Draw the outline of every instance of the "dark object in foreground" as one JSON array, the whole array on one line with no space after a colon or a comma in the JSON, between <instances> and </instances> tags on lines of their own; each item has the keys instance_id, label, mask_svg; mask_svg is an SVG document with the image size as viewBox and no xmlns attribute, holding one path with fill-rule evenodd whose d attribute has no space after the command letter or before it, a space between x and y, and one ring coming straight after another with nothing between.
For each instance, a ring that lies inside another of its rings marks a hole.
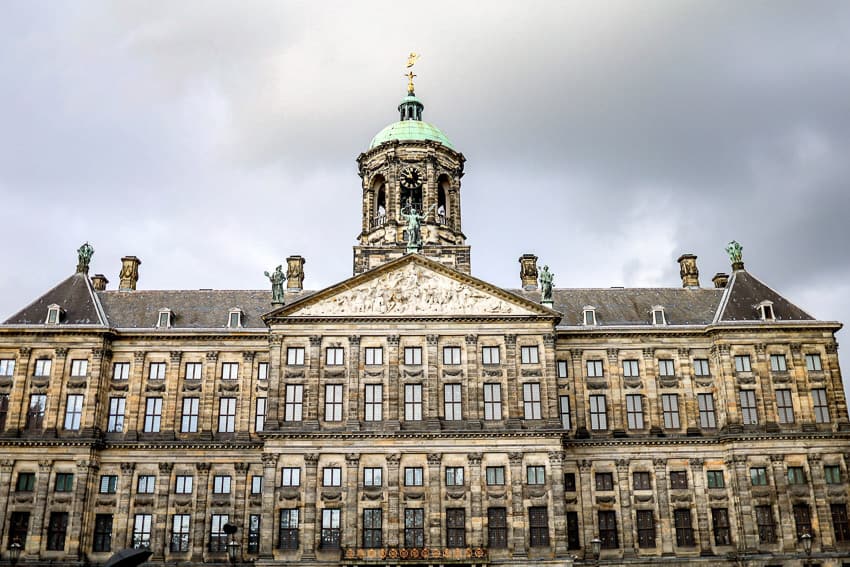
<instances>
[{"instance_id":1,"label":"dark object in foreground","mask_svg":"<svg viewBox=\"0 0 850 567\"><path fill-rule=\"evenodd\" d=\"M104 564L104 567L135 567L144 564L152 554L151 550L143 548L131 548L118 551Z\"/></svg>"}]
</instances>

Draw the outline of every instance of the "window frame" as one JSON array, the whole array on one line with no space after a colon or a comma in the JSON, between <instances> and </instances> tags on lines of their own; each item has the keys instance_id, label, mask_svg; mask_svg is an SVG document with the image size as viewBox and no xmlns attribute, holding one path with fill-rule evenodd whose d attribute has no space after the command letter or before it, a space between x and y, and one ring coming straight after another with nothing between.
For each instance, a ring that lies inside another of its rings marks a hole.
<instances>
[{"instance_id":1,"label":"window frame","mask_svg":"<svg viewBox=\"0 0 850 567\"><path fill-rule=\"evenodd\" d=\"M195 433L198 431L199 409L200 398L196 397L183 397L181 405L181 418L180 433Z\"/></svg>"},{"instance_id":2,"label":"window frame","mask_svg":"<svg viewBox=\"0 0 850 567\"><path fill-rule=\"evenodd\" d=\"M459 421L463 419L462 406L462 385L459 383L444 384L443 391L444 410L443 414L446 421Z\"/></svg>"},{"instance_id":3,"label":"window frame","mask_svg":"<svg viewBox=\"0 0 850 567\"><path fill-rule=\"evenodd\" d=\"M591 431L608 431L607 408L607 400L605 394L594 394L588 396L588 406L589 408Z\"/></svg>"},{"instance_id":4,"label":"window frame","mask_svg":"<svg viewBox=\"0 0 850 567\"><path fill-rule=\"evenodd\" d=\"M481 355L482 365L491 366L500 365L500 346L489 346L481 346Z\"/></svg>"},{"instance_id":5,"label":"window frame","mask_svg":"<svg viewBox=\"0 0 850 567\"><path fill-rule=\"evenodd\" d=\"M542 420L541 386L539 382L527 382L522 384L523 394L523 418L526 420Z\"/></svg>"},{"instance_id":6,"label":"window frame","mask_svg":"<svg viewBox=\"0 0 850 567\"><path fill-rule=\"evenodd\" d=\"M163 397L147 397L145 400L145 411L143 431L145 433L157 433L161 431L162 407Z\"/></svg>"},{"instance_id":7,"label":"window frame","mask_svg":"<svg viewBox=\"0 0 850 567\"><path fill-rule=\"evenodd\" d=\"M301 487L301 467L281 467L281 476L280 487Z\"/></svg>"},{"instance_id":8,"label":"window frame","mask_svg":"<svg viewBox=\"0 0 850 567\"><path fill-rule=\"evenodd\" d=\"M505 467L493 465L485 467L485 481L487 486L505 486Z\"/></svg>"},{"instance_id":9,"label":"window frame","mask_svg":"<svg viewBox=\"0 0 850 567\"><path fill-rule=\"evenodd\" d=\"M368 347L364 347L364 364L367 366L381 366L384 364L383 359L383 347L379 346L370 346Z\"/></svg>"},{"instance_id":10,"label":"window frame","mask_svg":"<svg viewBox=\"0 0 850 567\"><path fill-rule=\"evenodd\" d=\"M322 487L342 487L342 467L330 466L328 467L323 467L322 472Z\"/></svg>"},{"instance_id":11,"label":"window frame","mask_svg":"<svg viewBox=\"0 0 850 567\"><path fill-rule=\"evenodd\" d=\"M679 394L662 394L661 398L662 406L662 415L664 427L667 429L681 429L681 424L680 413Z\"/></svg>"},{"instance_id":12,"label":"window frame","mask_svg":"<svg viewBox=\"0 0 850 567\"><path fill-rule=\"evenodd\" d=\"M740 404L741 416L743 425L759 425L758 406L758 402L756 392L754 389L741 389L738 396Z\"/></svg>"},{"instance_id":13,"label":"window frame","mask_svg":"<svg viewBox=\"0 0 850 567\"><path fill-rule=\"evenodd\" d=\"M285 403L284 422L300 422L303 418L303 384L287 384L285 390Z\"/></svg>"},{"instance_id":14,"label":"window frame","mask_svg":"<svg viewBox=\"0 0 850 567\"><path fill-rule=\"evenodd\" d=\"M442 348L443 356L443 366L454 366L462 364L462 350L460 346L451 345L447 345Z\"/></svg>"},{"instance_id":15,"label":"window frame","mask_svg":"<svg viewBox=\"0 0 850 567\"><path fill-rule=\"evenodd\" d=\"M336 346L330 346L325 348L325 366L344 366L345 362L345 351L344 347Z\"/></svg>"},{"instance_id":16,"label":"window frame","mask_svg":"<svg viewBox=\"0 0 850 567\"><path fill-rule=\"evenodd\" d=\"M117 381L125 381L129 379L130 362L124 361L119 361L113 363L111 379Z\"/></svg>"},{"instance_id":17,"label":"window frame","mask_svg":"<svg viewBox=\"0 0 850 567\"><path fill-rule=\"evenodd\" d=\"M299 546L300 532L299 534L300 527L299 508L283 508L279 510L278 519L278 549L283 550L297 550Z\"/></svg>"},{"instance_id":18,"label":"window frame","mask_svg":"<svg viewBox=\"0 0 850 567\"><path fill-rule=\"evenodd\" d=\"M644 429L645 425L643 405L643 396L640 394L628 394L625 396L626 403L627 428L631 430Z\"/></svg>"},{"instance_id":19,"label":"window frame","mask_svg":"<svg viewBox=\"0 0 850 567\"><path fill-rule=\"evenodd\" d=\"M456 487L465 485L464 474L464 467L460 466L453 466L449 467L445 467L445 485Z\"/></svg>"},{"instance_id":20,"label":"window frame","mask_svg":"<svg viewBox=\"0 0 850 567\"><path fill-rule=\"evenodd\" d=\"M203 363L195 361L189 361L184 364L184 380L192 380L190 381L201 380L203 377Z\"/></svg>"},{"instance_id":21,"label":"window frame","mask_svg":"<svg viewBox=\"0 0 850 567\"><path fill-rule=\"evenodd\" d=\"M423 403L422 398L423 388L422 384L404 384L404 421L422 421L422 409Z\"/></svg>"},{"instance_id":22,"label":"window frame","mask_svg":"<svg viewBox=\"0 0 850 567\"><path fill-rule=\"evenodd\" d=\"M407 366L422 366L422 352L423 350L421 346L405 346L403 350L403 363Z\"/></svg>"},{"instance_id":23,"label":"window frame","mask_svg":"<svg viewBox=\"0 0 850 567\"><path fill-rule=\"evenodd\" d=\"M713 393L697 393L697 397L699 417L700 427L704 429L715 429L717 426L717 419Z\"/></svg>"},{"instance_id":24,"label":"window frame","mask_svg":"<svg viewBox=\"0 0 850 567\"><path fill-rule=\"evenodd\" d=\"M218 426L217 431L220 433L235 433L236 428L237 404L237 397L224 396L219 398Z\"/></svg>"},{"instance_id":25,"label":"window frame","mask_svg":"<svg viewBox=\"0 0 850 567\"><path fill-rule=\"evenodd\" d=\"M371 422L378 422L382 421L383 397L383 384L364 384L364 421Z\"/></svg>"},{"instance_id":26,"label":"window frame","mask_svg":"<svg viewBox=\"0 0 850 567\"><path fill-rule=\"evenodd\" d=\"M344 390L342 384L325 384L324 393L324 421L329 422L343 422L343 400Z\"/></svg>"},{"instance_id":27,"label":"window frame","mask_svg":"<svg viewBox=\"0 0 850 567\"><path fill-rule=\"evenodd\" d=\"M522 365L540 364L539 349L538 345L524 345L520 347L520 360Z\"/></svg>"},{"instance_id":28,"label":"window frame","mask_svg":"<svg viewBox=\"0 0 850 567\"><path fill-rule=\"evenodd\" d=\"M286 353L287 355L287 366L303 366L305 363L305 354L306 350L305 347L297 346L289 346Z\"/></svg>"},{"instance_id":29,"label":"window frame","mask_svg":"<svg viewBox=\"0 0 850 567\"><path fill-rule=\"evenodd\" d=\"M787 425L795 423L795 419L792 392L790 388L781 388L775 390L775 395L777 418L779 424Z\"/></svg>"},{"instance_id":30,"label":"window frame","mask_svg":"<svg viewBox=\"0 0 850 567\"><path fill-rule=\"evenodd\" d=\"M68 394L66 398L65 410L64 429L67 431L80 431L83 413L84 395L80 394Z\"/></svg>"},{"instance_id":31,"label":"window frame","mask_svg":"<svg viewBox=\"0 0 850 567\"><path fill-rule=\"evenodd\" d=\"M502 419L502 406L501 383L483 383L484 399L484 419L487 421L496 421Z\"/></svg>"},{"instance_id":32,"label":"window frame","mask_svg":"<svg viewBox=\"0 0 850 567\"><path fill-rule=\"evenodd\" d=\"M411 487L424 486L424 471L422 467L404 467L404 486Z\"/></svg>"},{"instance_id":33,"label":"window frame","mask_svg":"<svg viewBox=\"0 0 850 567\"><path fill-rule=\"evenodd\" d=\"M546 473L544 465L526 465L526 484L530 486L536 486L545 485L546 481Z\"/></svg>"}]
</instances>

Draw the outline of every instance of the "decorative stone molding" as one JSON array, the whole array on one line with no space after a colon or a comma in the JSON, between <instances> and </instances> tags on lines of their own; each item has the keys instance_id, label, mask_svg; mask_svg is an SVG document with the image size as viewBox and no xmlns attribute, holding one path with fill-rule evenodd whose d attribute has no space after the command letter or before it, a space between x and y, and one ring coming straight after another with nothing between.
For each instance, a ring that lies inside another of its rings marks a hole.
<instances>
[{"instance_id":1,"label":"decorative stone molding","mask_svg":"<svg viewBox=\"0 0 850 567\"><path fill-rule=\"evenodd\" d=\"M814 464L819 463L821 462L822 458L821 454L815 453L810 453L807 457L809 462Z\"/></svg>"},{"instance_id":2,"label":"decorative stone molding","mask_svg":"<svg viewBox=\"0 0 850 567\"><path fill-rule=\"evenodd\" d=\"M597 390L602 389L607 389L609 386L608 381L604 379L588 378L586 382L587 389Z\"/></svg>"},{"instance_id":3,"label":"decorative stone molding","mask_svg":"<svg viewBox=\"0 0 850 567\"><path fill-rule=\"evenodd\" d=\"M451 370L447 369L443 369L443 377L463 377L463 370L461 369L457 369Z\"/></svg>"},{"instance_id":4,"label":"decorative stone molding","mask_svg":"<svg viewBox=\"0 0 850 567\"><path fill-rule=\"evenodd\" d=\"M465 341L467 345L472 346L477 344L478 340L478 336L473 334L467 334L465 337Z\"/></svg>"},{"instance_id":5,"label":"decorative stone molding","mask_svg":"<svg viewBox=\"0 0 850 567\"><path fill-rule=\"evenodd\" d=\"M523 460L523 453L519 452L512 452L508 454L509 461L511 465L521 465Z\"/></svg>"},{"instance_id":6,"label":"decorative stone molding","mask_svg":"<svg viewBox=\"0 0 850 567\"><path fill-rule=\"evenodd\" d=\"M505 342L506 346L510 347L514 347L516 346L516 342L517 336L516 334L505 334Z\"/></svg>"},{"instance_id":7,"label":"decorative stone molding","mask_svg":"<svg viewBox=\"0 0 850 567\"><path fill-rule=\"evenodd\" d=\"M178 364L181 362L183 354L182 351L171 351L170 354L170 362L173 364Z\"/></svg>"},{"instance_id":8,"label":"decorative stone molding","mask_svg":"<svg viewBox=\"0 0 850 567\"><path fill-rule=\"evenodd\" d=\"M547 333L543 335L543 340L544 346L548 349L552 349L550 348L554 347L555 341L555 335L551 333Z\"/></svg>"},{"instance_id":9,"label":"decorative stone molding","mask_svg":"<svg viewBox=\"0 0 850 567\"><path fill-rule=\"evenodd\" d=\"M522 369L521 372L521 376L524 377L541 377L543 372L539 369Z\"/></svg>"},{"instance_id":10,"label":"decorative stone molding","mask_svg":"<svg viewBox=\"0 0 850 567\"><path fill-rule=\"evenodd\" d=\"M684 488L681 490L672 490L670 494L670 498L671 502L692 502L693 496L690 492L686 492Z\"/></svg>"},{"instance_id":11,"label":"decorative stone molding","mask_svg":"<svg viewBox=\"0 0 850 567\"><path fill-rule=\"evenodd\" d=\"M825 345L825 350L827 354L833 355L837 354L839 343L836 341L832 341L834 342L830 342Z\"/></svg>"},{"instance_id":12,"label":"decorative stone molding","mask_svg":"<svg viewBox=\"0 0 850 567\"><path fill-rule=\"evenodd\" d=\"M685 359L689 358L690 354L690 350L689 348L679 347L677 351L679 357Z\"/></svg>"},{"instance_id":13,"label":"decorative stone molding","mask_svg":"<svg viewBox=\"0 0 850 567\"><path fill-rule=\"evenodd\" d=\"M578 463L579 468L582 473L586 473L587 472L591 469L592 463L590 460L580 460Z\"/></svg>"},{"instance_id":14,"label":"decorative stone molding","mask_svg":"<svg viewBox=\"0 0 850 567\"><path fill-rule=\"evenodd\" d=\"M316 466L318 462L319 458L319 453L307 453L303 455L306 464L312 466Z\"/></svg>"},{"instance_id":15,"label":"decorative stone molding","mask_svg":"<svg viewBox=\"0 0 850 567\"><path fill-rule=\"evenodd\" d=\"M207 462L199 462L195 464L196 468L199 472L209 472L210 468L211 468L211 464Z\"/></svg>"},{"instance_id":16,"label":"decorative stone molding","mask_svg":"<svg viewBox=\"0 0 850 567\"><path fill-rule=\"evenodd\" d=\"M305 369L291 370L287 369L284 373L285 378L305 378Z\"/></svg>"},{"instance_id":17,"label":"decorative stone molding","mask_svg":"<svg viewBox=\"0 0 850 567\"><path fill-rule=\"evenodd\" d=\"M430 334L426 336L426 337L427 344L430 346L434 346L438 345L439 335L434 334Z\"/></svg>"},{"instance_id":18,"label":"decorative stone molding","mask_svg":"<svg viewBox=\"0 0 850 567\"><path fill-rule=\"evenodd\" d=\"M207 362L212 363L216 363L218 359L219 355L219 351L212 351L206 353L206 358Z\"/></svg>"},{"instance_id":19,"label":"decorative stone molding","mask_svg":"<svg viewBox=\"0 0 850 567\"><path fill-rule=\"evenodd\" d=\"M406 368L402 368L402 373L405 378L420 378L424 376L424 369L420 368L417 370L410 370Z\"/></svg>"},{"instance_id":20,"label":"decorative stone molding","mask_svg":"<svg viewBox=\"0 0 850 567\"><path fill-rule=\"evenodd\" d=\"M701 376L693 378L697 386L702 387L709 387L713 385L713 380L711 376Z\"/></svg>"},{"instance_id":21,"label":"decorative stone molding","mask_svg":"<svg viewBox=\"0 0 850 567\"><path fill-rule=\"evenodd\" d=\"M427 455L427 461L430 466L434 466L442 464L442 453L431 453Z\"/></svg>"},{"instance_id":22,"label":"decorative stone molding","mask_svg":"<svg viewBox=\"0 0 850 567\"><path fill-rule=\"evenodd\" d=\"M238 381L232 380L228 380L226 381L220 381L218 385L218 391L232 393L240 391L240 386Z\"/></svg>"},{"instance_id":23,"label":"decorative stone molding","mask_svg":"<svg viewBox=\"0 0 850 567\"><path fill-rule=\"evenodd\" d=\"M676 376L659 376L658 379L659 386L663 388L677 388L679 384L679 378Z\"/></svg>"},{"instance_id":24,"label":"decorative stone molding","mask_svg":"<svg viewBox=\"0 0 850 567\"><path fill-rule=\"evenodd\" d=\"M248 471L250 467L250 463L242 461L234 463L234 467L237 472L244 473Z\"/></svg>"},{"instance_id":25,"label":"decorative stone molding","mask_svg":"<svg viewBox=\"0 0 850 567\"><path fill-rule=\"evenodd\" d=\"M399 453L395 453L391 454L386 455L386 461L388 465L394 466L398 466L400 462L401 456Z\"/></svg>"},{"instance_id":26,"label":"decorative stone molding","mask_svg":"<svg viewBox=\"0 0 850 567\"><path fill-rule=\"evenodd\" d=\"M704 464L704 459L700 458L692 458L690 459L689 460L689 464L692 469L699 469L703 468Z\"/></svg>"},{"instance_id":27,"label":"decorative stone molding","mask_svg":"<svg viewBox=\"0 0 850 567\"><path fill-rule=\"evenodd\" d=\"M188 381L184 381L181 389L185 392L195 392L202 391L202 380L190 380Z\"/></svg>"},{"instance_id":28,"label":"decorative stone molding","mask_svg":"<svg viewBox=\"0 0 850 567\"><path fill-rule=\"evenodd\" d=\"M482 457L482 453L467 453L467 460L470 465L477 466L481 464Z\"/></svg>"},{"instance_id":29,"label":"decorative stone molding","mask_svg":"<svg viewBox=\"0 0 850 567\"><path fill-rule=\"evenodd\" d=\"M63 359L66 358L69 349L64 347L58 347L54 349L55 356L59 359Z\"/></svg>"},{"instance_id":30,"label":"decorative stone molding","mask_svg":"<svg viewBox=\"0 0 850 567\"><path fill-rule=\"evenodd\" d=\"M387 342L389 346L392 346L396 347L399 345L400 337L397 335L389 335L391 336L387 336Z\"/></svg>"},{"instance_id":31,"label":"decorative stone molding","mask_svg":"<svg viewBox=\"0 0 850 567\"><path fill-rule=\"evenodd\" d=\"M313 335L309 337L309 342L311 347L317 347L321 346L322 340L322 336L320 335Z\"/></svg>"},{"instance_id":32,"label":"decorative stone molding","mask_svg":"<svg viewBox=\"0 0 850 567\"><path fill-rule=\"evenodd\" d=\"M81 379L69 379L67 386L70 389L75 389L73 390L81 389L85 389L87 385L87 381L85 379L79 380Z\"/></svg>"},{"instance_id":33,"label":"decorative stone molding","mask_svg":"<svg viewBox=\"0 0 850 567\"><path fill-rule=\"evenodd\" d=\"M360 492L361 496L361 500L379 501L383 499L383 491L380 487L375 488L371 487L364 487Z\"/></svg>"},{"instance_id":34,"label":"decorative stone molding","mask_svg":"<svg viewBox=\"0 0 850 567\"><path fill-rule=\"evenodd\" d=\"M351 335L348 337L349 345L352 347L359 347L361 342L361 336L359 335Z\"/></svg>"},{"instance_id":35,"label":"decorative stone molding","mask_svg":"<svg viewBox=\"0 0 850 567\"><path fill-rule=\"evenodd\" d=\"M559 465L562 464L565 458L565 451L549 451L548 455L550 463Z\"/></svg>"},{"instance_id":36,"label":"decorative stone molding","mask_svg":"<svg viewBox=\"0 0 850 567\"><path fill-rule=\"evenodd\" d=\"M631 389L637 389L642 388L643 384L642 385L642 380L638 377L627 377L623 379L624 387Z\"/></svg>"},{"instance_id":37,"label":"decorative stone molding","mask_svg":"<svg viewBox=\"0 0 850 567\"><path fill-rule=\"evenodd\" d=\"M666 467L666 459L662 458L653 458L652 460L655 467Z\"/></svg>"},{"instance_id":38,"label":"decorative stone molding","mask_svg":"<svg viewBox=\"0 0 850 567\"><path fill-rule=\"evenodd\" d=\"M528 498L543 498L546 494L548 490L547 485L523 485L523 497Z\"/></svg>"},{"instance_id":39,"label":"decorative stone molding","mask_svg":"<svg viewBox=\"0 0 850 567\"><path fill-rule=\"evenodd\" d=\"M628 472L630 467L630 463L628 459L618 459L614 462L619 472Z\"/></svg>"},{"instance_id":40,"label":"decorative stone molding","mask_svg":"<svg viewBox=\"0 0 850 567\"><path fill-rule=\"evenodd\" d=\"M785 459L785 455L783 454L771 454L773 455L769 455L770 461L774 463L780 462L780 463L784 461Z\"/></svg>"},{"instance_id":41,"label":"decorative stone molding","mask_svg":"<svg viewBox=\"0 0 850 567\"><path fill-rule=\"evenodd\" d=\"M283 342L283 337L280 335L270 335L268 339L268 340L270 347L279 347Z\"/></svg>"},{"instance_id":42,"label":"decorative stone molding","mask_svg":"<svg viewBox=\"0 0 850 567\"><path fill-rule=\"evenodd\" d=\"M53 461L51 460L41 460L38 464L40 474L41 473L49 473L52 467Z\"/></svg>"},{"instance_id":43,"label":"decorative stone molding","mask_svg":"<svg viewBox=\"0 0 850 567\"><path fill-rule=\"evenodd\" d=\"M583 354L583 351L579 349L570 349L569 351L571 358L572 362L581 362Z\"/></svg>"},{"instance_id":44,"label":"decorative stone molding","mask_svg":"<svg viewBox=\"0 0 850 567\"><path fill-rule=\"evenodd\" d=\"M28 347L20 347L18 350L20 358L25 359L29 357L32 351L32 348Z\"/></svg>"},{"instance_id":45,"label":"decorative stone molding","mask_svg":"<svg viewBox=\"0 0 850 567\"><path fill-rule=\"evenodd\" d=\"M122 474L127 475L131 475L135 468L135 463L131 462L122 462L120 466Z\"/></svg>"},{"instance_id":46,"label":"decorative stone molding","mask_svg":"<svg viewBox=\"0 0 850 567\"><path fill-rule=\"evenodd\" d=\"M635 493L633 496L635 501L643 503L650 503L654 501L654 496L652 493L642 494Z\"/></svg>"},{"instance_id":47,"label":"decorative stone molding","mask_svg":"<svg viewBox=\"0 0 850 567\"><path fill-rule=\"evenodd\" d=\"M261 457L263 468L276 468L277 462L279 457L275 454L264 453Z\"/></svg>"},{"instance_id":48,"label":"decorative stone molding","mask_svg":"<svg viewBox=\"0 0 850 567\"><path fill-rule=\"evenodd\" d=\"M596 495L596 504L613 504L616 500L615 495Z\"/></svg>"},{"instance_id":49,"label":"decorative stone molding","mask_svg":"<svg viewBox=\"0 0 850 567\"><path fill-rule=\"evenodd\" d=\"M607 355L609 363L613 365L613 364L617 363L618 359L618 353L619 353L618 349L612 348L610 348L606 350L607 354Z\"/></svg>"},{"instance_id":50,"label":"decorative stone molding","mask_svg":"<svg viewBox=\"0 0 850 567\"><path fill-rule=\"evenodd\" d=\"M349 453L345 455L346 463L348 467L356 467L359 465L360 457L360 453Z\"/></svg>"},{"instance_id":51,"label":"decorative stone molding","mask_svg":"<svg viewBox=\"0 0 850 567\"><path fill-rule=\"evenodd\" d=\"M282 487L279 489L278 500L300 500L300 487Z\"/></svg>"},{"instance_id":52,"label":"decorative stone molding","mask_svg":"<svg viewBox=\"0 0 850 567\"><path fill-rule=\"evenodd\" d=\"M648 361L654 359L655 348L643 348L642 351L643 358Z\"/></svg>"},{"instance_id":53,"label":"decorative stone molding","mask_svg":"<svg viewBox=\"0 0 850 567\"><path fill-rule=\"evenodd\" d=\"M145 360L146 355L146 351L138 351L133 353L134 362L136 365L143 364Z\"/></svg>"},{"instance_id":54,"label":"decorative stone molding","mask_svg":"<svg viewBox=\"0 0 850 567\"><path fill-rule=\"evenodd\" d=\"M91 349L92 358L95 360L103 360L103 359L107 360L111 359L113 354L111 349L107 348L100 348L96 347Z\"/></svg>"},{"instance_id":55,"label":"decorative stone molding","mask_svg":"<svg viewBox=\"0 0 850 567\"><path fill-rule=\"evenodd\" d=\"M165 391L166 383L165 385L165 380L152 380L146 382L145 389L146 392L161 392Z\"/></svg>"}]
</instances>

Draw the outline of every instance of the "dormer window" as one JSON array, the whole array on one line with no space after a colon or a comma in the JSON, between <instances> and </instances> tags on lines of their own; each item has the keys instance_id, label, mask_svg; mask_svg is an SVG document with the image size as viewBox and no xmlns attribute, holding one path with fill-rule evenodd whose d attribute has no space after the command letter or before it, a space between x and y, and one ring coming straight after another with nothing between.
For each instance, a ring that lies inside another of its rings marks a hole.
<instances>
[{"instance_id":1,"label":"dormer window","mask_svg":"<svg viewBox=\"0 0 850 567\"><path fill-rule=\"evenodd\" d=\"M595 311L595 307L591 306L585 306L583 309L583 324L586 326L594 326L597 324Z\"/></svg>"},{"instance_id":2,"label":"dormer window","mask_svg":"<svg viewBox=\"0 0 850 567\"><path fill-rule=\"evenodd\" d=\"M241 328L243 326L242 323L243 313L241 309L235 308L229 311L228 320L228 328L235 329Z\"/></svg>"},{"instance_id":3,"label":"dormer window","mask_svg":"<svg viewBox=\"0 0 850 567\"><path fill-rule=\"evenodd\" d=\"M61 321L62 309L58 304L53 304L48 306L48 310L46 319L44 323L51 325L58 325Z\"/></svg>"},{"instance_id":4,"label":"dormer window","mask_svg":"<svg viewBox=\"0 0 850 567\"><path fill-rule=\"evenodd\" d=\"M157 328L169 328L172 326L173 318L173 312L169 309L165 308L159 310L157 322Z\"/></svg>"},{"instance_id":5,"label":"dormer window","mask_svg":"<svg viewBox=\"0 0 850 567\"><path fill-rule=\"evenodd\" d=\"M761 319L766 321L770 321L775 320L775 316L773 307L773 303L770 301L763 301L757 306Z\"/></svg>"},{"instance_id":6,"label":"dormer window","mask_svg":"<svg viewBox=\"0 0 850 567\"><path fill-rule=\"evenodd\" d=\"M664 307L662 306L654 306L652 310L652 325L665 325L667 324Z\"/></svg>"}]
</instances>

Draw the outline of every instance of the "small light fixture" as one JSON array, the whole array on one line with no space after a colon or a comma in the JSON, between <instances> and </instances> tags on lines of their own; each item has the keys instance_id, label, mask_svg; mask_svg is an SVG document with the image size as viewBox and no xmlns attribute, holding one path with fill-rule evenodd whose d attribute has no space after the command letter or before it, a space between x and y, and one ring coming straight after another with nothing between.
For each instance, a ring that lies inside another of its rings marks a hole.
<instances>
[{"instance_id":1,"label":"small light fixture","mask_svg":"<svg viewBox=\"0 0 850 567\"><path fill-rule=\"evenodd\" d=\"M231 539L227 544L227 552L230 563L235 565L237 562L240 544L233 539Z\"/></svg>"},{"instance_id":2,"label":"small light fixture","mask_svg":"<svg viewBox=\"0 0 850 567\"><path fill-rule=\"evenodd\" d=\"M594 559L598 559L600 555L602 542L598 537L594 537L591 541L591 548Z\"/></svg>"},{"instance_id":3,"label":"small light fixture","mask_svg":"<svg viewBox=\"0 0 850 567\"><path fill-rule=\"evenodd\" d=\"M800 538L801 542L802 542L803 548L806 554L807 558L811 556L812 548L812 539L813 539L812 535L807 532L802 534Z\"/></svg>"},{"instance_id":4,"label":"small light fixture","mask_svg":"<svg viewBox=\"0 0 850 567\"><path fill-rule=\"evenodd\" d=\"M9 546L9 557L11 565L13 566L17 564L22 550L22 546L17 537Z\"/></svg>"}]
</instances>

